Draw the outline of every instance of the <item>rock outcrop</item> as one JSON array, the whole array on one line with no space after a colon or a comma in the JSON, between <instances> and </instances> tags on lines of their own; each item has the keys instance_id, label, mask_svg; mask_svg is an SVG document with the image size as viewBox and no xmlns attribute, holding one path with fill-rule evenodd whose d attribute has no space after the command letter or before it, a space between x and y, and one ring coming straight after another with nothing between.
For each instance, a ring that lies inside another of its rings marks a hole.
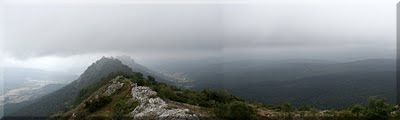
<instances>
[{"instance_id":1,"label":"rock outcrop","mask_svg":"<svg viewBox=\"0 0 400 120\"><path fill-rule=\"evenodd\" d=\"M106 90L103 94L105 96L111 96L113 94L119 89L123 87L124 83L114 80L112 84L109 86L108 86ZM119 77L116 78L119 79Z\"/></svg>"},{"instance_id":2,"label":"rock outcrop","mask_svg":"<svg viewBox=\"0 0 400 120\"><path fill-rule=\"evenodd\" d=\"M134 83L131 92L133 99L134 99L140 102L140 105L137 107L130 113L134 119L159 119L166 120L164 119L171 120L198 120L199 118L193 113L188 109L176 108L169 108L167 103L163 100L161 98L157 97L157 93L149 88L149 87L142 86L138 86Z\"/></svg>"}]
</instances>

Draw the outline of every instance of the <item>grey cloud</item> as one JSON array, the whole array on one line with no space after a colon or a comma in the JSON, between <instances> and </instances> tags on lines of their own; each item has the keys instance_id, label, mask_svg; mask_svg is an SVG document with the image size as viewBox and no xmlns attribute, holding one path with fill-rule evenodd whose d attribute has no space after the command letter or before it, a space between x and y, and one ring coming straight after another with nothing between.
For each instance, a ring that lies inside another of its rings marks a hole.
<instances>
[{"instance_id":1,"label":"grey cloud","mask_svg":"<svg viewBox=\"0 0 400 120\"><path fill-rule=\"evenodd\" d=\"M6 37L4 50L13 56L20 58L53 55L67 56L81 54L112 52L119 52L139 55L146 57L162 56L173 57L216 56L232 57L258 55L277 57L297 55L296 57L325 55L330 58L341 57L347 58L341 52L350 50L353 55L357 54L368 57L383 57L384 53L395 49L395 2L385 2L369 1L360 3L343 1L337 2L317 2L317 0L308 0L308 2L294 4L289 0L282 2L275 0L270 0L263 4L137 4L83 5L11 6L7 7L5 19L6 27ZM303 54L292 54L300 51ZM370 53L378 54L374 56Z\"/></svg>"},{"instance_id":2,"label":"grey cloud","mask_svg":"<svg viewBox=\"0 0 400 120\"><path fill-rule=\"evenodd\" d=\"M167 54L192 51L196 53L200 52L214 52L220 49L221 24L221 15L219 5L147 5L107 6L33 6L25 7L13 6L8 8L6 14L6 33L5 50L18 57L26 57L52 55L70 55L86 53L112 52L143 53L148 53L152 55Z\"/></svg>"},{"instance_id":3,"label":"grey cloud","mask_svg":"<svg viewBox=\"0 0 400 120\"><path fill-rule=\"evenodd\" d=\"M256 57L263 56L269 58L303 58L305 57L315 59L323 58L330 59L362 59L388 57L395 57L396 42L395 37L395 22L396 18L395 13L395 7L396 1L387 1L383 2L375 1L368 1L350 2L346 1L334 2L326 1L322 3L315 0L310 0L308 2L299 2L295 4L288 0L280 1L271 0L271 3L246 5L229 6L224 8L225 27L224 52L226 56L239 56Z\"/></svg>"}]
</instances>

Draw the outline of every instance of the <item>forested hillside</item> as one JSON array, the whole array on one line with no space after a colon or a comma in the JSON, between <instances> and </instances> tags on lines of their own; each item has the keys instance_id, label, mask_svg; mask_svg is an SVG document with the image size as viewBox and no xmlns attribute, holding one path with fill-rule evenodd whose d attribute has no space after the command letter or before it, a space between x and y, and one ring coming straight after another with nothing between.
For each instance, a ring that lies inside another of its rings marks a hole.
<instances>
[{"instance_id":1,"label":"forested hillside","mask_svg":"<svg viewBox=\"0 0 400 120\"><path fill-rule=\"evenodd\" d=\"M386 98L388 102L395 103L396 64L395 59L371 59L348 62L339 62L323 60L302 59L282 60L255 60L225 61L214 59L213 60L189 61L188 62L170 63L163 66L154 66L168 70L186 73L190 77L195 80L189 85L198 90L206 88L217 89L222 88L244 99L270 104L281 104L287 102L293 103L294 106L309 105L318 106L322 108L339 108L358 103L366 103L369 96L378 96Z\"/></svg>"}]
</instances>

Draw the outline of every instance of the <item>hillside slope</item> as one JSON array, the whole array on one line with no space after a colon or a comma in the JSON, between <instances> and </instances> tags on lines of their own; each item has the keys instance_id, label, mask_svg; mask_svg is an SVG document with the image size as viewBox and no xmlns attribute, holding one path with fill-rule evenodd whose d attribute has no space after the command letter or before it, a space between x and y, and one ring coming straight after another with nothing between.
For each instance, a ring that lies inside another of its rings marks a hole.
<instances>
[{"instance_id":1,"label":"hillside slope","mask_svg":"<svg viewBox=\"0 0 400 120\"><path fill-rule=\"evenodd\" d=\"M347 106L358 103L366 103L369 96L378 96L386 98L389 102L394 103L396 97L395 82L396 84L395 60L391 59L372 59L343 63L317 64L304 64L294 63L278 64L274 67L272 66L261 68L259 70L248 68L243 73L237 72L224 74L224 87L234 94L242 97L248 100L253 100L269 104L280 104L285 102L289 102L296 106L309 105L319 106L321 108L338 108Z\"/></svg>"},{"instance_id":2,"label":"hillside slope","mask_svg":"<svg viewBox=\"0 0 400 120\"><path fill-rule=\"evenodd\" d=\"M220 61L208 63L200 61L193 62L183 62L166 64L170 67L163 67L167 70L171 69L177 72L182 72L197 80L189 85L198 90L206 88L225 89L235 95L240 96L244 99L262 102L266 104L279 104L289 102L296 106L307 105L319 106L323 108L336 108L351 105L355 103L366 103L369 96L378 96L385 97L389 102L394 103L395 97L396 65L395 59L371 59L348 62L339 62L319 60L310 60L295 59L291 60L281 60L277 61L269 60L252 60L230 61Z\"/></svg>"},{"instance_id":3,"label":"hillside slope","mask_svg":"<svg viewBox=\"0 0 400 120\"><path fill-rule=\"evenodd\" d=\"M68 119L73 118L77 119L100 118L106 118L119 119L124 118L147 119L199 119L200 114L196 114L190 110L195 107L188 105L177 104L171 101L167 102L157 96L157 92L153 91L150 87L144 86L138 86L136 82L142 78L127 78L122 76L118 76L105 83L100 88L93 92L86 98L80 102L77 106L67 111L56 114L51 117L53 119Z\"/></svg>"},{"instance_id":4,"label":"hillside slope","mask_svg":"<svg viewBox=\"0 0 400 120\"><path fill-rule=\"evenodd\" d=\"M33 103L22 108L11 114L5 116L30 116L43 117L48 116L56 112L64 110L73 105L76 98L79 94L79 91L85 88L94 84L100 83L105 76L109 74L118 72L122 73L131 74L132 70L128 67L122 64L119 60L111 58L106 58L104 57L94 63L90 66L87 69L79 78L66 86L54 92L37 99Z\"/></svg>"}]
</instances>

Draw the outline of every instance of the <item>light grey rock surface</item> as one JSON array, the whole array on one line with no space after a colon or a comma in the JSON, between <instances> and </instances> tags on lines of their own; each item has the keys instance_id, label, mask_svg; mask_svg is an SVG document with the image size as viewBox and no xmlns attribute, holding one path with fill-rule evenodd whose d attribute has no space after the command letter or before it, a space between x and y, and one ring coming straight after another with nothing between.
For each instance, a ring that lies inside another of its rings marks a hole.
<instances>
[{"instance_id":1,"label":"light grey rock surface","mask_svg":"<svg viewBox=\"0 0 400 120\"><path fill-rule=\"evenodd\" d=\"M134 109L135 110L130 113L132 115L134 119L147 119L168 120L198 120L199 118L188 109L174 108L168 108L168 104L163 100L161 98L157 97L157 93L149 88L149 87L142 86L138 86L134 84L131 92L133 99L139 101L140 105Z\"/></svg>"},{"instance_id":2,"label":"light grey rock surface","mask_svg":"<svg viewBox=\"0 0 400 120\"><path fill-rule=\"evenodd\" d=\"M113 94L119 89L123 87L124 83L116 81L112 81L114 82L109 86L108 86L106 90L103 94L103 95L108 96L112 95Z\"/></svg>"}]
</instances>

